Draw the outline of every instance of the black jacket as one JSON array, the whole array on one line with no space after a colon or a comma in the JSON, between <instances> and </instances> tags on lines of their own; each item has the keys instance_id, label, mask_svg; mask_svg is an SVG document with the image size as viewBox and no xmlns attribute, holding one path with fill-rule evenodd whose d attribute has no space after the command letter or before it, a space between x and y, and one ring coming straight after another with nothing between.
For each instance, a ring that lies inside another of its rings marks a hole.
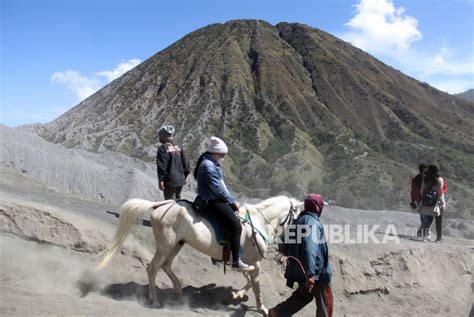
<instances>
[{"instance_id":1,"label":"black jacket","mask_svg":"<svg viewBox=\"0 0 474 317\"><path fill-rule=\"evenodd\" d=\"M158 177L159 181L164 181L165 187L177 187L182 186L186 183L185 178L190 174L189 166L182 148L169 142L166 142L159 147L157 153L157 169Z\"/></svg>"}]
</instances>

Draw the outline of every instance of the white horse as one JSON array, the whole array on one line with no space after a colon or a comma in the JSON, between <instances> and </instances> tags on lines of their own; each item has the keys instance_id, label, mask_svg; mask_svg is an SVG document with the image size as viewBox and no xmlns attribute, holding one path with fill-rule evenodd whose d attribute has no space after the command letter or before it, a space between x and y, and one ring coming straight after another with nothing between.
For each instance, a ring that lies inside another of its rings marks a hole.
<instances>
[{"instance_id":1,"label":"white horse","mask_svg":"<svg viewBox=\"0 0 474 317\"><path fill-rule=\"evenodd\" d=\"M138 199L131 199L124 204L121 210L119 226L113 240L106 250L102 259L98 265L98 269L105 268L125 240L132 226L140 216L150 209L154 209L151 215L151 224L154 234L156 245L156 251L152 261L148 264L147 269L149 284L149 301L153 304L156 300L155 278L158 271L161 267L171 280L175 291L182 295L182 285L180 281L171 269L172 262L185 243L197 250L215 259L221 259L223 248L217 241L215 232L211 224L204 218L195 212L189 202L169 200L161 202L155 202ZM244 253L243 258L244 262L255 266L255 270L244 273L247 283L243 288L233 294L235 298L242 298L252 286L256 301L257 309L266 315L268 311L262 302L259 279L260 263L267 250L266 240L272 240L276 231L286 222L298 214L303 203L291 198L283 196L277 196L266 200L256 205L245 204L240 210L241 214L249 214L253 224L261 234L252 235L252 225L248 222L242 227L241 244Z\"/></svg>"}]
</instances>

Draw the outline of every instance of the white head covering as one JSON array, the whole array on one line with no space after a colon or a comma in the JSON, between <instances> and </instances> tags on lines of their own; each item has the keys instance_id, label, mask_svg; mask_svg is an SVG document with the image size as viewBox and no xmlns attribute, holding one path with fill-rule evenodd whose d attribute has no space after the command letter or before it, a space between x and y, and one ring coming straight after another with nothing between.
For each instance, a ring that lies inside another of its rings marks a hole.
<instances>
[{"instance_id":1,"label":"white head covering","mask_svg":"<svg viewBox=\"0 0 474 317\"><path fill-rule=\"evenodd\" d=\"M159 129L158 129L157 133L158 132L159 139L164 141L171 140L173 139L173 135L175 131L175 128L171 125L165 125Z\"/></svg>"},{"instance_id":2,"label":"white head covering","mask_svg":"<svg viewBox=\"0 0 474 317\"><path fill-rule=\"evenodd\" d=\"M228 152L228 148L224 141L219 138L212 136L210 140L210 143L208 147L208 152L213 153L227 154Z\"/></svg>"}]
</instances>

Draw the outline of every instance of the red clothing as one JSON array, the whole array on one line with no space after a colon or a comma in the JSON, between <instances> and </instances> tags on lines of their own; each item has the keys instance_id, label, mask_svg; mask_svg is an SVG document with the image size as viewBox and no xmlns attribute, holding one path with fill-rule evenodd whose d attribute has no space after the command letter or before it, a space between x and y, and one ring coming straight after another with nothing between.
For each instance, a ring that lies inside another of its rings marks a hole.
<instances>
[{"instance_id":1,"label":"red clothing","mask_svg":"<svg viewBox=\"0 0 474 317\"><path fill-rule=\"evenodd\" d=\"M446 193L447 191L447 185L445 180L444 179L445 178L441 178L443 179L442 191L442 193Z\"/></svg>"},{"instance_id":2,"label":"red clothing","mask_svg":"<svg viewBox=\"0 0 474 317\"><path fill-rule=\"evenodd\" d=\"M423 175L421 174L419 174L412 178L411 185L411 198L412 202L420 202L421 200L421 188L423 181Z\"/></svg>"}]
</instances>

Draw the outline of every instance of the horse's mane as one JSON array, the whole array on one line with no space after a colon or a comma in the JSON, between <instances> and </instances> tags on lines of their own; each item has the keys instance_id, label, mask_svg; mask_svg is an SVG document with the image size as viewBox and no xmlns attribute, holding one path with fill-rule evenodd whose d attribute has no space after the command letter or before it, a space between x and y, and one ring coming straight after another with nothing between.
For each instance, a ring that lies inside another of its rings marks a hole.
<instances>
[{"instance_id":1,"label":"horse's mane","mask_svg":"<svg viewBox=\"0 0 474 317\"><path fill-rule=\"evenodd\" d=\"M295 206L296 207L302 204L302 203L293 198L290 198L283 195L279 195L281 196L272 197L265 200L256 204L251 204L245 203L244 206L251 214L261 211L276 203L280 201L282 202L290 200Z\"/></svg>"}]
</instances>

